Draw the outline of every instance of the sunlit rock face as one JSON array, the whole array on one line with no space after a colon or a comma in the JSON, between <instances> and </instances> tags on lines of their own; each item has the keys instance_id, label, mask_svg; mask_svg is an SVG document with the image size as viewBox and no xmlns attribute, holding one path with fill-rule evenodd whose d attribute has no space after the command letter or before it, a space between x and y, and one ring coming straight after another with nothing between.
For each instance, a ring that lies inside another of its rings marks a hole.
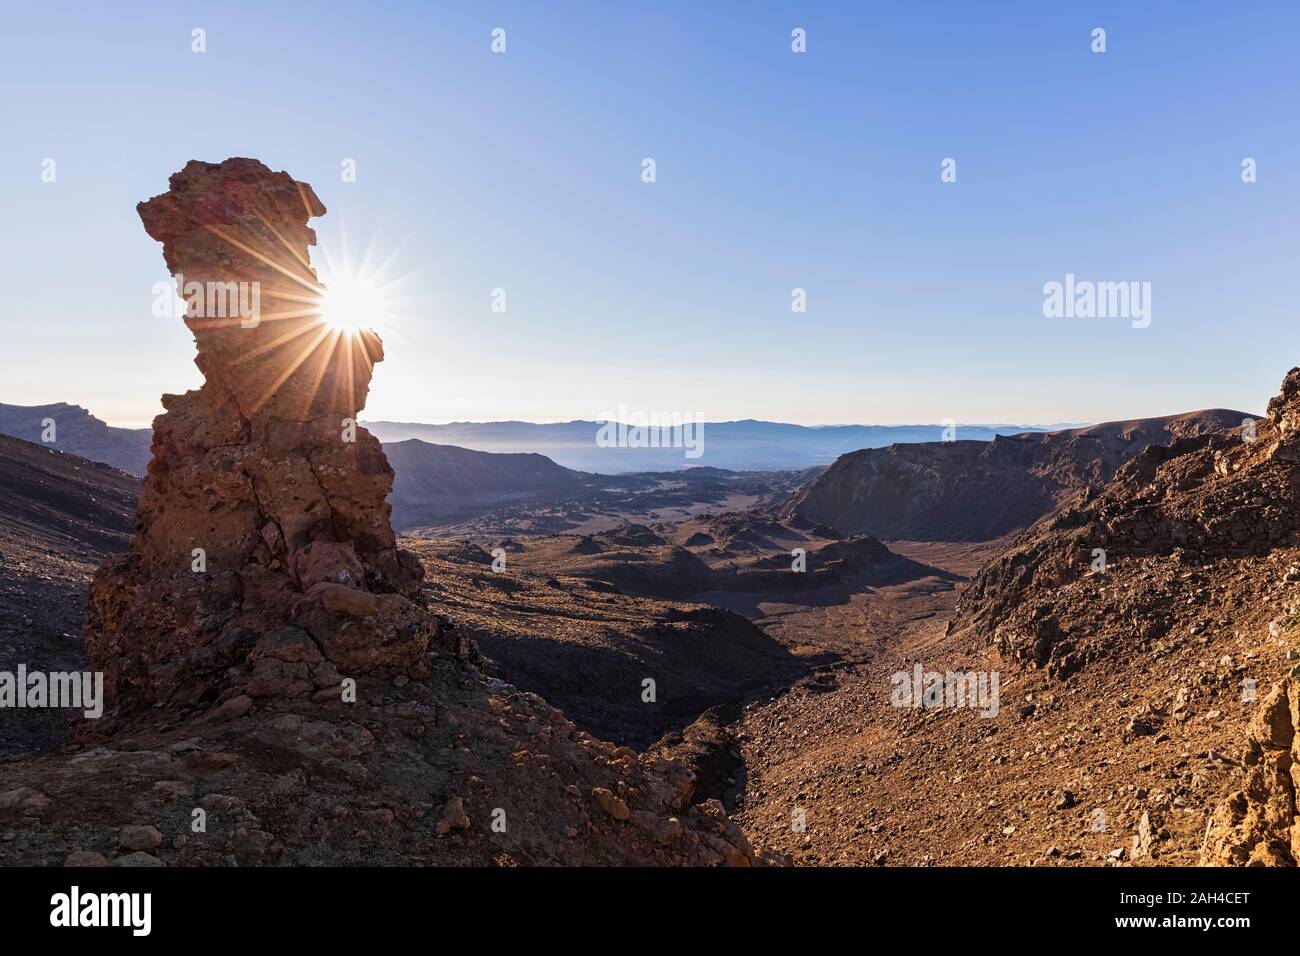
<instances>
[{"instance_id":1,"label":"sunlit rock face","mask_svg":"<svg viewBox=\"0 0 1300 956\"><path fill-rule=\"evenodd\" d=\"M1300 860L1300 815L1297 811L1297 791L1300 787L1300 685L1292 678L1275 685L1262 702L1249 725L1235 788L1219 802L1206 825L1200 863L1209 866L1295 866Z\"/></svg>"},{"instance_id":2,"label":"sunlit rock face","mask_svg":"<svg viewBox=\"0 0 1300 956\"><path fill-rule=\"evenodd\" d=\"M229 392L247 422L310 421L326 415L349 416L364 406L373 364L383 359L379 338L372 333L343 336L320 321L318 279L308 260L308 247L315 245L315 234L306 222L327 212L308 184L294 181L286 172L273 173L259 161L235 158L216 165L194 161L169 179L169 191L137 206L147 234L161 242L168 270L187 285L178 291L188 299L192 283L203 287L206 314L185 317L199 347L196 362L209 384ZM260 305L260 315L251 318L232 309L236 294L242 306Z\"/></svg>"},{"instance_id":3,"label":"sunlit rock face","mask_svg":"<svg viewBox=\"0 0 1300 956\"><path fill-rule=\"evenodd\" d=\"M328 691L351 673L378 669L416 670L436 629L415 602L423 576L418 560L397 548L386 501L394 477L378 441L355 423L383 348L376 334L339 332L321 320L317 279L307 255L316 238L307 221L326 212L310 187L255 160L236 158L217 164L192 161L170 179L170 190L138 206L147 233L163 243L163 256L190 308L183 319L194 335L205 383L199 390L162 397L166 411L154 421L153 450L129 554L106 562L95 575L86 622L87 653L124 709L160 702L197 706L242 695L302 695Z\"/></svg>"}]
</instances>

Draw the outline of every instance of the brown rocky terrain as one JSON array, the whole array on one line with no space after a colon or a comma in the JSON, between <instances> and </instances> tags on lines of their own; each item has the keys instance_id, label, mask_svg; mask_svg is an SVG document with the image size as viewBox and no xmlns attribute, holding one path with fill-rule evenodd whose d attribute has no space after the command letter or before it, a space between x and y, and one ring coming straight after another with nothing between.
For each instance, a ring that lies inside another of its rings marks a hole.
<instances>
[{"instance_id":1,"label":"brown rocky terrain","mask_svg":"<svg viewBox=\"0 0 1300 956\"><path fill-rule=\"evenodd\" d=\"M1206 525L1230 546L1221 565L1170 547L1166 557L1111 543L1110 565L1102 575L1091 574L1093 540L1073 540L1082 525L1076 510L1045 519L1021 536L980 542L889 541L893 561L911 561L911 572L800 588L757 585L751 595L711 590L696 598L740 610L811 669L784 693L749 698L739 714L709 712L673 741L700 766L722 766L719 794L752 840L787 854L794 864L1122 866L1287 861L1294 817L1293 715L1269 688L1288 671L1296 642L1284 582L1300 577L1286 534L1293 487L1275 463L1291 454L1283 438L1284 397L1249 445L1235 432L1197 436L1134 457L1108 491L1080 495L1079 507L1099 512L1133 492L1121 489L1152 480L1150 462L1175 461L1186 449L1209 448L1234 457L1217 466L1165 471L1141 500ZM767 514L717 515L578 538L566 536L505 542L515 566L619 582L620 588L666 588L637 564L660 568L672 590L683 592L719 570L733 576L788 560L790 547L805 545L811 559L846 543L829 529L805 530ZM919 665L932 671L999 675L1000 705L988 716L973 708L899 708L892 699L893 679ZM1064 640L1044 660L1016 648L1036 648L1041 631L1027 629L1052 611ZM1197 475L1224 483L1217 491L1183 502ZM1130 501L1117 507L1116 528L1140 527ZM1142 637L1140 608L1162 627ZM1203 544L1193 531L1168 537ZM1024 613L1025 638L1010 632Z\"/></svg>"},{"instance_id":2,"label":"brown rocky terrain","mask_svg":"<svg viewBox=\"0 0 1300 956\"><path fill-rule=\"evenodd\" d=\"M1241 789L1247 727L1259 706L1245 695L1245 677L1257 681L1260 700L1289 666L1268 625L1275 612L1265 604L1232 606L1241 615L1229 626L1171 640L1148 655L1105 657L1064 678L1006 657L979 628L953 632L947 626L959 590L917 587L918 582L867 597L851 627L857 644L826 681L808 682L773 700L751 702L732 729L741 743L748 787L735 817L752 839L787 854L796 865L1194 865L1202 860L1208 822L1225 792ZM1000 674L1000 707L990 718L971 708L901 709L890 701L894 674L911 672L916 664L938 672ZM966 574L977 555L950 545L890 543L892 548ZM813 647L835 616L817 608L797 610L783 625ZM1280 555L1269 569L1281 577L1288 566ZM799 810L805 829L793 827Z\"/></svg>"},{"instance_id":3,"label":"brown rocky terrain","mask_svg":"<svg viewBox=\"0 0 1300 956\"><path fill-rule=\"evenodd\" d=\"M834 467L778 514L770 480L704 470L677 483L655 475L599 479L599 495L723 502L744 486L757 506L715 513L665 505L659 517L627 523L613 506L583 528L582 495L491 505L471 542L395 536L385 501L395 480L381 446L355 422L383 347L370 332L349 339L320 322L307 219L324 211L308 187L250 160L190 164L140 213L172 269L198 280L260 281L273 307L256 328L191 316L204 387L165 401L134 523L126 523L139 485L127 475L23 442L0 443L0 563L5 650L18 664L81 667L75 628L41 605L56 594L74 611L91 562L115 551L95 575L85 627L90 665L107 673L112 709L104 719L79 721L70 740L25 716L13 750L44 750L6 760L0 794L0 862L131 866L362 863L433 865L640 864L1108 865L1293 864L1298 856L1295 659L1300 657L1300 369L1292 371L1265 419L1244 431L1220 412L998 440L986 448L879 452L889 463L866 498L812 495ZM996 676L999 695L975 708L902 706L894 685L917 668ZM898 503L889 540L816 521L808 502L843 504L836 521L867 522ZM454 468L437 477L448 496L475 494L483 476ZM969 467L971 489L948 473Z\"/></svg>"},{"instance_id":4,"label":"brown rocky terrain","mask_svg":"<svg viewBox=\"0 0 1300 956\"><path fill-rule=\"evenodd\" d=\"M447 448L451 471L467 473L471 480L445 482L440 453L429 453L427 443L402 443L384 448L392 456L396 477L392 498L394 527L404 533L436 538L469 537L479 541L508 536L536 536L571 533L588 534L614 530L628 524L667 523L720 512L771 507L785 500L808 477L806 472L735 472L699 466L670 473L645 472L612 476L563 470L543 456L508 455Z\"/></svg>"},{"instance_id":5,"label":"brown rocky terrain","mask_svg":"<svg viewBox=\"0 0 1300 956\"><path fill-rule=\"evenodd\" d=\"M20 664L40 661L45 668L58 671L80 669L86 664L80 624L86 591L93 572L106 555L127 546L140 480L113 468L47 447L0 435L0 597L0 671L13 672ZM42 749L66 736L68 729L66 712L48 710L22 711L0 709L0 757Z\"/></svg>"},{"instance_id":6,"label":"brown rocky terrain","mask_svg":"<svg viewBox=\"0 0 1300 956\"><path fill-rule=\"evenodd\" d=\"M642 754L587 736L537 696L487 679L468 661L444 655L429 659L428 672L418 680L360 678L356 704L336 698L271 698L196 714L157 712L124 724L92 726L78 746L5 764L0 823L13 837L0 844L0 864L145 866L374 864L387 865L707 864L756 862L755 853L715 799L697 803L693 775L684 764L658 752ZM195 832L196 810L203 810L205 831Z\"/></svg>"},{"instance_id":7,"label":"brown rocky terrain","mask_svg":"<svg viewBox=\"0 0 1300 956\"><path fill-rule=\"evenodd\" d=\"M963 441L897 444L877 449L864 449L841 456L829 469L797 492L781 510L781 516L803 526L826 525L843 532L871 534L883 538L948 541L982 541L998 538L1030 525L1088 488L1099 489L1112 479L1121 464L1148 446L1240 426L1247 415L1233 411L1213 409L1179 415L1101 424L1083 428L995 437L991 442Z\"/></svg>"},{"instance_id":8,"label":"brown rocky terrain","mask_svg":"<svg viewBox=\"0 0 1300 956\"><path fill-rule=\"evenodd\" d=\"M0 495L5 503L0 515L0 542L11 555L19 548L64 557L90 558L120 549L128 542L140 484L139 479L104 464L60 452L45 446L0 435Z\"/></svg>"},{"instance_id":9,"label":"brown rocky terrain","mask_svg":"<svg viewBox=\"0 0 1300 956\"><path fill-rule=\"evenodd\" d=\"M1014 546L976 575L954 619L952 630L990 634L1004 655L1064 680L1083 668L1130 669L1171 656L1187 644L1217 645L1224 650L1214 678L1144 688L1152 699L1144 726L1184 720L1195 699L1246 691L1270 694L1259 718L1235 746L1240 761L1251 767L1247 784L1212 823L1207 857L1215 862L1296 862L1288 831L1295 818L1294 783L1288 794L1290 726L1287 689L1268 689L1300 656L1300 599L1300 387L1300 369L1291 370L1263 420L1253 427L1183 439L1168 447L1151 447L1122 467L1116 479L1101 495L1028 531Z\"/></svg>"},{"instance_id":10,"label":"brown rocky terrain","mask_svg":"<svg viewBox=\"0 0 1300 956\"><path fill-rule=\"evenodd\" d=\"M494 572L490 554L474 544L413 539L403 541L419 555L430 577L424 591L439 615L476 644L488 674L540 693L582 729L600 738L642 750L667 733L684 729L710 707L738 704L752 696L779 694L809 669L742 615L705 604L661 600L625 593L610 581L567 574L562 570L528 571L515 561ZM646 680L654 682L648 700Z\"/></svg>"},{"instance_id":11,"label":"brown rocky terrain","mask_svg":"<svg viewBox=\"0 0 1300 956\"><path fill-rule=\"evenodd\" d=\"M1175 550L1173 563L1143 565L1153 555L1115 557L1100 582L1090 572L1092 541L1072 541L1080 517L1069 511L1043 521L1014 542L890 541L889 550L931 571L839 593L765 594L744 610L768 633L804 660L819 663L783 695L749 700L738 718L724 717L726 736L740 743L742 788L725 796L750 838L788 854L795 864L964 865L1186 865L1288 859L1294 804L1292 716L1273 691L1257 718L1258 702L1291 666L1296 642L1284 582L1300 578L1279 512L1294 510L1290 480L1263 480L1247 465L1220 463L1224 486L1204 500L1178 501L1194 474L1216 472L1203 463L1148 492L1146 501L1169 504L1188 521L1203 520L1229 547L1227 564L1200 563ZM785 556L793 534L817 537L769 517L726 515L666 526L624 530L622 541L524 541L520 563L532 552L541 566L616 575L613 553L682 547L705 566L730 563L748 547L755 563ZM1001 706L988 717L971 708L899 709L891 699L893 677L918 665L943 672L999 674ZM1004 636L998 622L1024 604L1031 624L1035 611L1061 604L1062 668L1015 651L1038 641ZM1188 444L1274 461L1292 454L1270 424L1260 422L1257 442L1246 445L1236 433L1190 439ZM1185 443L1152 449L1132 461L1109 492L1082 497L1083 508L1102 507L1146 461L1176 459ZM1142 639L1133 632L1133 608L1149 607L1164 631ZM1054 575L1051 554L1067 555L1080 574ZM1100 592L1075 601L1070 582L1079 576ZM1282 398L1272 406L1270 423L1287 420ZM1056 537L1040 550L1017 558L1047 533ZM717 753L719 735L697 729ZM703 598L725 604L726 594L714 592Z\"/></svg>"},{"instance_id":12,"label":"brown rocky terrain","mask_svg":"<svg viewBox=\"0 0 1300 956\"><path fill-rule=\"evenodd\" d=\"M1265 417L1248 432L1238 429L1182 439L1169 446L1150 446L1120 469L1115 481L1098 495L1030 529L973 579L954 621L955 630L975 626L995 634L1000 647L1016 659L1066 674L1099 656L1150 649L1184 628L1194 635L1231 625L1230 604L1243 603L1243 615L1264 604L1280 613L1287 590L1272 567L1300 545L1300 471L1290 459L1294 442L1288 423L1300 375L1290 375ZM1129 640L1108 641L1099 620L1129 633Z\"/></svg>"},{"instance_id":13,"label":"brown rocky terrain","mask_svg":"<svg viewBox=\"0 0 1300 956\"><path fill-rule=\"evenodd\" d=\"M314 238L306 220L325 211L308 186L252 160L232 159L219 164L192 162L172 178L170 191L139 206L146 229L161 242L169 268L193 281L259 281L275 308L252 328L230 319L189 316L206 384L183 396L165 396L128 554L107 561L94 576L85 630L90 664L105 674L112 716L80 723L76 740L57 751L7 764L0 812L14 836L0 844L4 862L141 865L241 863L754 863L759 857L716 800L697 793L691 769L659 750L642 754L588 736L537 696L483 676L468 639L432 613L422 592L424 570L416 556L397 547L385 502L393 477L378 442L354 425L382 347L372 332L350 338L322 323L306 251Z\"/></svg>"},{"instance_id":14,"label":"brown rocky terrain","mask_svg":"<svg viewBox=\"0 0 1300 956\"><path fill-rule=\"evenodd\" d=\"M741 799L744 773L736 743L726 728L746 702L782 695L793 683L824 683L845 653L857 653L865 636L847 622L832 627L827 618L865 592L924 580L924 587L950 591L957 577L900 556L871 538L825 539L786 527L760 511L709 516L653 526L631 525L592 535L553 535L485 543L404 539L432 572L425 590L436 610L485 655L487 672L545 696L585 731L640 749L655 742L679 754L730 808ZM801 608L819 616L816 650L797 638L800 627L783 629L774 621ZM789 551L793 545L806 550L806 571L793 571ZM824 639L826 630L841 636L842 645ZM646 680L652 681L653 700L646 700Z\"/></svg>"},{"instance_id":15,"label":"brown rocky terrain","mask_svg":"<svg viewBox=\"0 0 1300 956\"><path fill-rule=\"evenodd\" d=\"M827 529L799 530L760 511L705 515L678 522L647 525L631 524L606 532L580 536L556 535L502 542L518 554L512 560L518 566L607 581L631 593L672 598L696 597L714 603L744 607L760 599L819 593L819 600L839 602L866 586L935 572L910 559L894 554L882 542L865 535L841 536ZM803 553L801 570L795 570L795 549Z\"/></svg>"}]
</instances>

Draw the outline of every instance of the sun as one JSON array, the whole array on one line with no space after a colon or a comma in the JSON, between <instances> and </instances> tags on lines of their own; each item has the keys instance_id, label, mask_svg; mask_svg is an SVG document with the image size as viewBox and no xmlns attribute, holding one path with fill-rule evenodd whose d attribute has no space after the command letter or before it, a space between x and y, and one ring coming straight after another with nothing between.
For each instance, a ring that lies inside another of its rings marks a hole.
<instances>
[{"instance_id":1,"label":"sun","mask_svg":"<svg viewBox=\"0 0 1300 956\"><path fill-rule=\"evenodd\" d=\"M366 330L372 330L383 322L388 312L388 306L382 286L368 277L344 274L333 276L328 284L323 286L320 298L321 321L332 330L342 334L354 335Z\"/></svg>"},{"instance_id":2,"label":"sun","mask_svg":"<svg viewBox=\"0 0 1300 956\"><path fill-rule=\"evenodd\" d=\"M386 341L391 337L401 338L401 327L410 323L413 309L422 301L423 295L413 294L408 284L421 269L414 272L399 270L404 242L393 246L385 246L375 234L363 243L357 255L354 249L355 237L340 221L332 241L322 236L319 245L313 247L310 265L314 273L313 294L308 307L317 318L319 332L330 337L336 343L348 343L365 335L375 335Z\"/></svg>"}]
</instances>

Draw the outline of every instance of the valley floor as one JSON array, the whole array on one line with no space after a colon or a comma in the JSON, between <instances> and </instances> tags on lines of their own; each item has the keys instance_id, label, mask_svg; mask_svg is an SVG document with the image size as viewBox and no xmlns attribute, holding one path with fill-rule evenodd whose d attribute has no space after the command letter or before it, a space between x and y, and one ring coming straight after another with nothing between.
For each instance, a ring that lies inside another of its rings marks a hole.
<instances>
[{"instance_id":1,"label":"valley floor","mask_svg":"<svg viewBox=\"0 0 1300 956\"><path fill-rule=\"evenodd\" d=\"M844 663L782 696L749 705L734 729L742 744L748 785L735 817L753 842L786 854L795 865L1103 865L1121 863L1195 865L1208 814L1238 764L1243 727L1255 707L1234 690L1236 662L1258 656L1259 629L1175 644L1168 655L1133 659L1122 681L1104 662L1062 681L1004 660L993 647L945 632L959 590L932 578L861 594L843 608L773 607L761 624L767 632L810 653L821 647L843 654ZM985 718L975 709L916 709L891 706L891 676L919 663L928 671L997 671L1000 679L998 715ZM965 577L998 550L998 542L985 546L889 542L892 550ZM1179 720L1165 719L1174 688L1191 684L1209 691ZM1158 733L1132 733L1135 716L1163 727Z\"/></svg>"},{"instance_id":2,"label":"valley floor","mask_svg":"<svg viewBox=\"0 0 1300 956\"><path fill-rule=\"evenodd\" d=\"M730 731L715 790L752 844L801 865L1195 865L1209 814L1238 770L1245 725L1256 708L1239 690L1243 670L1259 676L1261 694L1283 673L1282 656L1268 636L1268 620L1276 610L1251 583L1277 581L1300 554L1286 548L1217 576L1232 586L1190 596L1186 624L1150 648L1129 648L1123 621L1105 636L1117 650L1063 680L1005 659L984 639L948 630L964 581L1005 546L1003 540L983 544L888 541L897 558L831 578L829 584L791 593L714 590L670 599L649 597L603 579L621 569L643 569L632 580L682 585L679 555L664 545L590 548L590 538L525 538L505 574L492 572L486 550L406 539L425 561L432 605L485 652L515 668L510 681L559 705L582 730L651 754L705 710L720 700L729 726L703 743L705 752ZM73 567L66 583L27 552L21 564L10 550L0 582L10 593L1 635L30 634L34 618L72 647L87 567ZM892 676L920 664L925 671L998 673L998 713L987 718L974 709L895 707ZM644 724L638 689L648 661L665 687L688 688L654 723ZM42 741L4 735L17 752L43 749L61 738L60 728L32 726ZM664 558L652 575L636 557L638 547ZM28 655L72 667L49 645ZM758 626L704 607L704 602L741 612ZM33 834L31 852L44 860L52 851ZM569 863L562 848L551 848L550 861ZM59 599L39 581L71 591Z\"/></svg>"}]
</instances>

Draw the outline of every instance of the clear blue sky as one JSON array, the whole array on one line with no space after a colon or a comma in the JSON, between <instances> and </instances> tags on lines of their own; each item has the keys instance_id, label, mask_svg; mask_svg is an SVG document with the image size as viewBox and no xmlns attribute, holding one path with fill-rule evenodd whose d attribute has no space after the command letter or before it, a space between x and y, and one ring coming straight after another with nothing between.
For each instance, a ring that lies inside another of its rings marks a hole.
<instances>
[{"instance_id":1,"label":"clear blue sky","mask_svg":"<svg viewBox=\"0 0 1300 956\"><path fill-rule=\"evenodd\" d=\"M1288 3L812 3L538 3L8 3L0 30L1 402L79 402L116 424L145 424L159 409L158 394L197 386L191 338L180 322L151 317L151 288L166 272L133 209L188 160L250 155L311 183L331 212L316 227L332 251L344 240L393 253L405 294L365 417L431 421L592 418L618 407L819 423L1095 421L1221 405L1260 411L1300 352L1296 278L1300 271L1300 4ZM1152 327L1138 331L1121 319L1045 319L1041 286L1070 272L1084 278L1152 282ZM791 288L807 288L808 313L790 312ZM807 29L808 53L790 52L791 28ZM942 158L958 160L958 182L939 182ZM1242 157L1257 159L1259 182L1241 183ZM506 28L508 52L489 52L492 28ZM1090 52L1090 30L1107 29L1107 53ZM208 53L190 52L192 28L206 29ZM641 183L641 158L656 159L658 182ZM489 311L494 287L507 289L508 312ZM341 182L342 159L357 159L358 182ZM57 160L57 183L40 182L44 158Z\"/></svg>"}]
</instances>

